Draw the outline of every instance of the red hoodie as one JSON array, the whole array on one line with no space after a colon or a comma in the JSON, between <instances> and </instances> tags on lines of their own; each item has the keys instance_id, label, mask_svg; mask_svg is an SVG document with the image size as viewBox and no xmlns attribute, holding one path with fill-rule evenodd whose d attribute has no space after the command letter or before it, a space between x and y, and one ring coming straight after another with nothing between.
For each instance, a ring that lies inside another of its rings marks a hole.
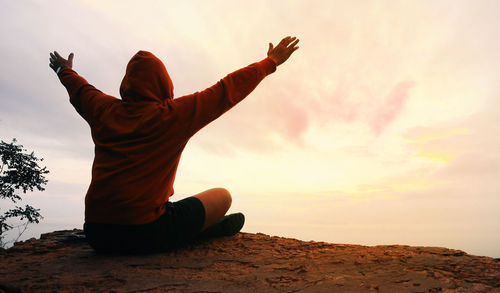
<instances>
[{"instance_id":1,"label":"red hoodie","mask_svg":"<svg viewBox=\"0 0 500 293\"><path fill-rule=\"evenodd\" d=\"M92 138L95 145L95 156L92 168L92 179L85 198L85 221L93 223L126 224L131 225L149 223L161 216L165 210L165 203L174 192L173 187L176 171L182 151L190 138L199 130L231 108L251 93L264 77L276 70L276 64L268 58L231 73L212 86L200 92L173 99L173 84L163 63L151 53L140 50L129 62L120 89L121 100L103 93L90 84L70 68L63 68L58 75L69 94L71 103L77 111L90 125Z\"/></svg>"}]
</instances>

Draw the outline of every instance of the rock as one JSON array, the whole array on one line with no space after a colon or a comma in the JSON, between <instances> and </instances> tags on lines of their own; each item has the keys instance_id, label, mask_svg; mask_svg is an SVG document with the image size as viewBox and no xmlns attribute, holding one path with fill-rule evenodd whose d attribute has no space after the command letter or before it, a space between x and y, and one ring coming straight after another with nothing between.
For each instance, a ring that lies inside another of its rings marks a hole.
<instances>
[{"instance_id":1,"label":"rock","mask_svg":"<svg viewBox=\"0 0 500 293\"><path fill-rule=\"evenodd\" d=\"M0 292L166 292L384 292L500 292L500 259L469 255L462 251L437 247L416 247L397 245L366 246L302 241L259 234L240 233L236 236L207 240L177 251L147 255L96 255L86 242L80 230L58 231L42 235L40 239L32 239L17 243L12 247L0 253Z\"/></svg>"}]
</instances>

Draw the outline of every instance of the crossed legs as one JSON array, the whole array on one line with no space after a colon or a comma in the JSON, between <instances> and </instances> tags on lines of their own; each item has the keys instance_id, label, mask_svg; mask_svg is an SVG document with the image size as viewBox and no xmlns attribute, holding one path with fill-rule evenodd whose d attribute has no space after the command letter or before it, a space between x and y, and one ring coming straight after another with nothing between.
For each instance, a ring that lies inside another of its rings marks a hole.
<instances>
[{"instance_id":1,"label":"crossed legs","mask_svg":"<svg viewBox=\"0 0 500 293\"><path fill-rule=\"evenodd\" d=\"M213 188L194 195L194 197L198 198L202 203L205 209L205 221L202 230L204 230L218 222L226 213L229 209L231 205L232 201L231 195L227 189L221 188Z\"/></svg>"}]
</instances>

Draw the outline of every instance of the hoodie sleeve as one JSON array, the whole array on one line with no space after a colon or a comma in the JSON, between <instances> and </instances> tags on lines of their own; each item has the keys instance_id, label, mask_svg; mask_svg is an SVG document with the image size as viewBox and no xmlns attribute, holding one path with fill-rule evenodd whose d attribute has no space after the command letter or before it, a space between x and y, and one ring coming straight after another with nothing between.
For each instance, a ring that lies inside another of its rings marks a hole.
<instances>
[{"instance_id":1,"label":"hoodie sleeve","mask_svg":"<svg viewBox=\"0 0 500 293\"><path fill-rule=\"evenodd\" d=\"M80 76L72 69L65 67L57 74L61 82L67 88L71 103L79 114L90 124L91 124L98 115L103 111L105 107L117 100L117 99L103 93L87 82L84 78Z\"/></svg>"},{"instance_id":2,"label":"hoodie sleeve","mask_svg":"<svg viewBox=\"0 0 500 293\"><path fill-rule=\"evenodd\" d=\"M174 99L173 102L174 108L177 112L181 123L181 127L189 137L233 107L251 93L264 78L276 70L276 65L271 58L266 58L261 61L254 63L246 67L229 74L214 85L200 92Z\"/></svg>"}]
</instances>

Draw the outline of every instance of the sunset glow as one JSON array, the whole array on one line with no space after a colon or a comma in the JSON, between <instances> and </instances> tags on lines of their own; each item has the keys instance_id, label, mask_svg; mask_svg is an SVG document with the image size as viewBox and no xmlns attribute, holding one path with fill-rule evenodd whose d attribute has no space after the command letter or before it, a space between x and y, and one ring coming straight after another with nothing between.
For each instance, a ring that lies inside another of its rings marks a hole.
<instances>
[{"instance_id":1,"label":"sunset glow","mask_svg":"<svg viewBox=\"0 0 500 293\"><path fill-rule=\"evenodd\" d=\"M116 96L129 58L139 50L148 50L163 61L173 81L175 97L205 89L232 71L265 58L268 44L288 35L299 37L300 49L274 73L266 78L249 97L194 136L185 149L177 172L174 201L213 187L225 187L234 195L231 212L242 211L248 219L243 231L338 243L423 245L456 248L472 254L500 257L500 122L499 70L500 49L500 1L480 1L70 1L0 1L0 51L3 57L0 79L0 138L6 142L15 137L28 149L43 157L50 172L47 191L27 196L27 201L40 208L45 220L32 228L32 234L66 228L81 228L83 223L84 197L90 178L93 148L88 127L69 104L66 91L48 65L48 52L56 50L64 56L75 52L74 70L103 92Z\"/></svg>"}]
</instances>

